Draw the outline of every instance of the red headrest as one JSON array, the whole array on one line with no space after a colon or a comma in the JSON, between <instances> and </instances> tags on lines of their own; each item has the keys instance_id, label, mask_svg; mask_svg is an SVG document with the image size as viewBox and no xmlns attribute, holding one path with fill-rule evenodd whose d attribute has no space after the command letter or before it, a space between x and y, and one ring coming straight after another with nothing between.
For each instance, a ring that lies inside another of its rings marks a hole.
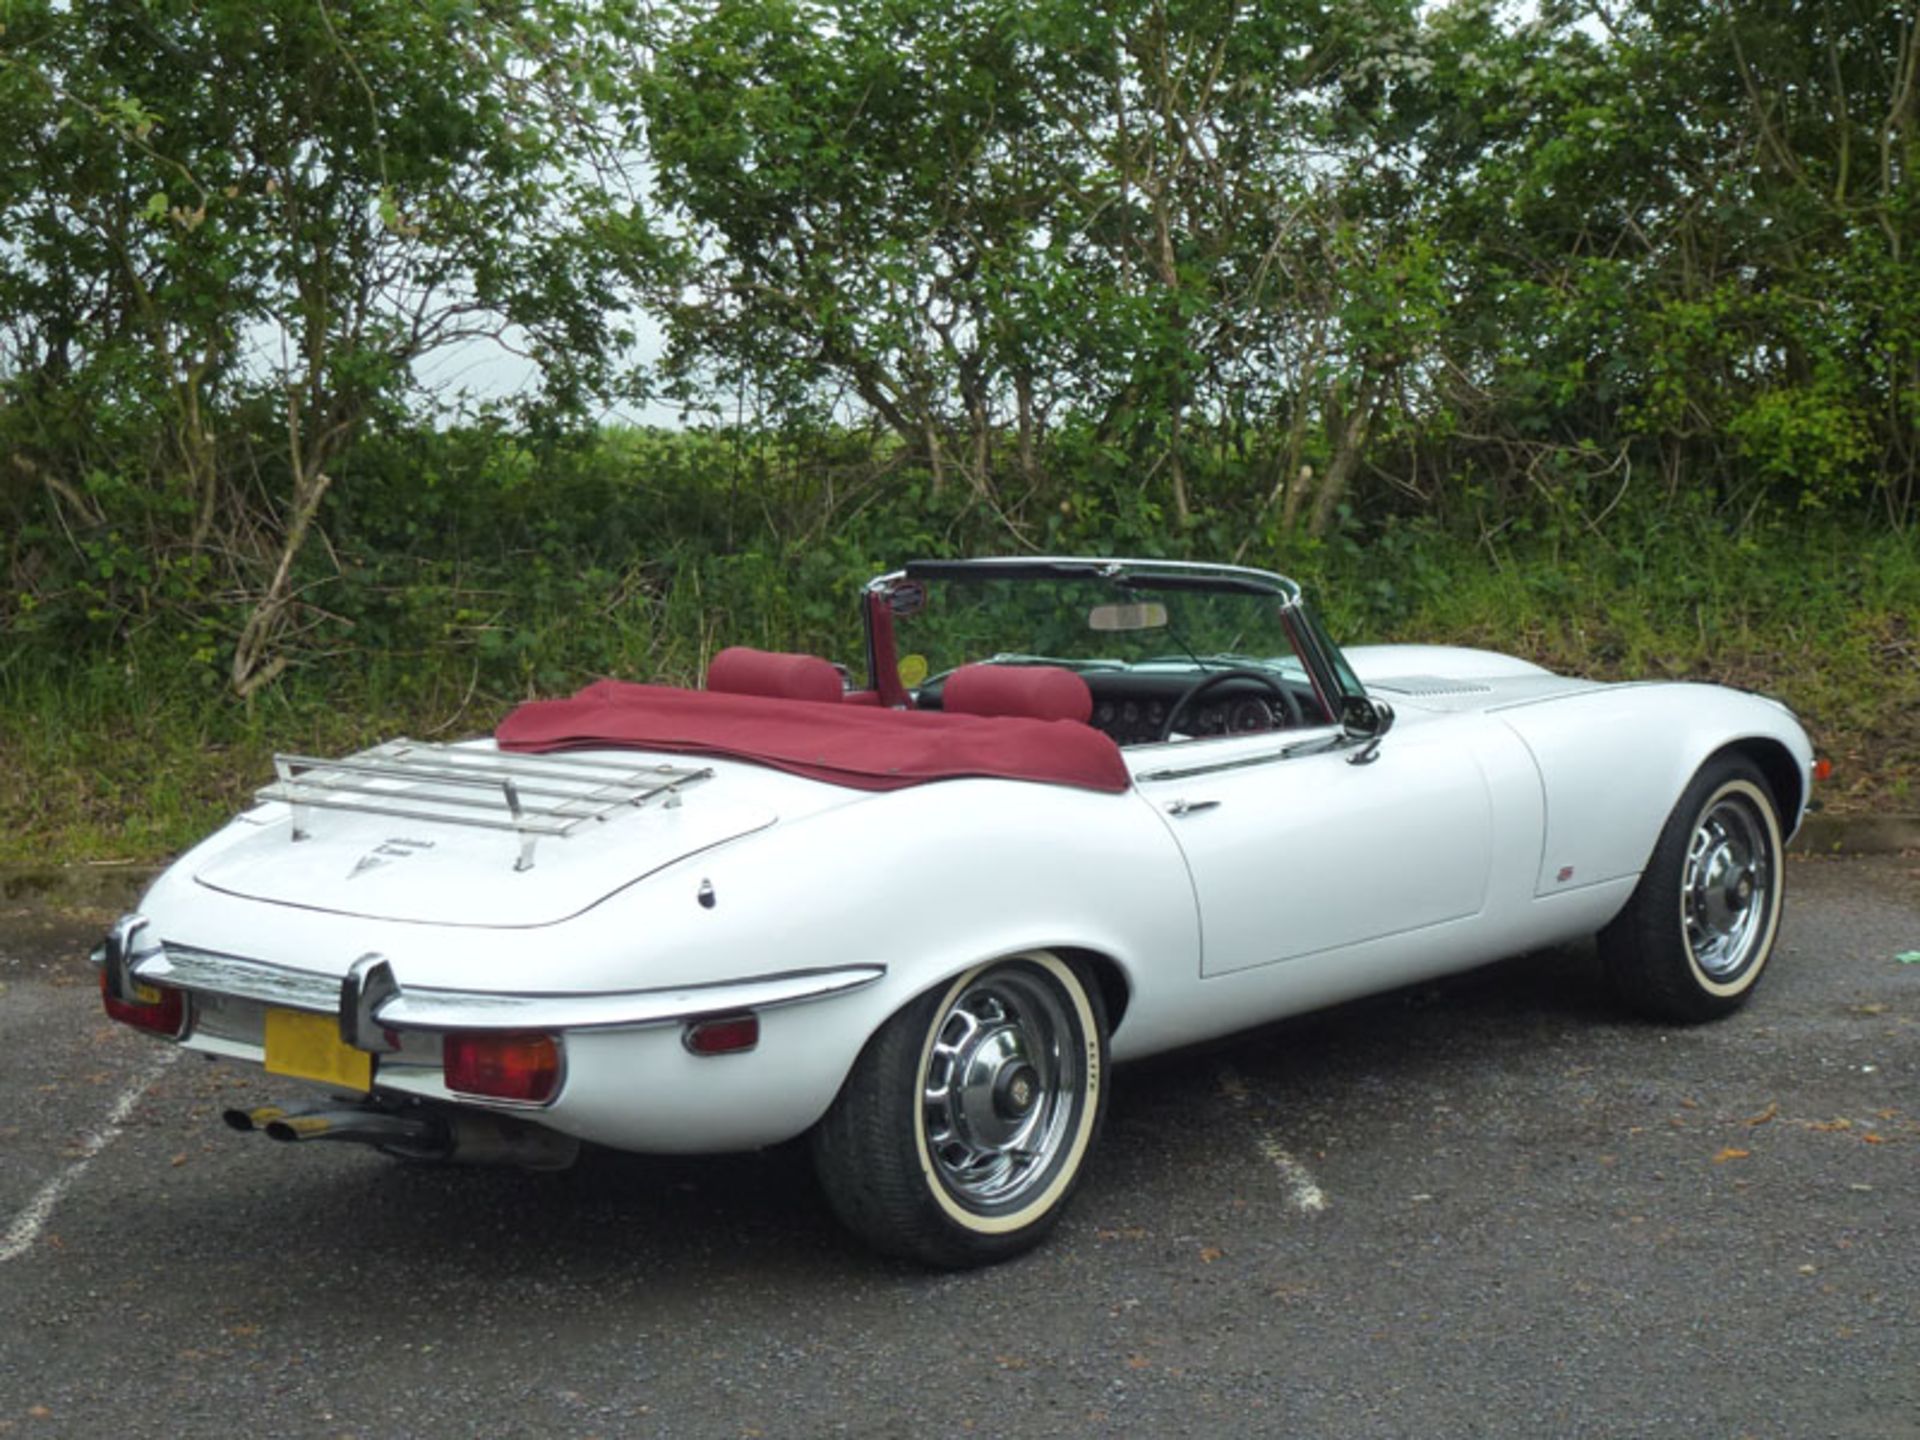
<instances>
[{"instance_id":1,"label":"red headrest","mask_svg":"<svg viewBox=\"0 0 1920 1440\"><path fill-rule=\"evenodd\" d=\"M784 699L838 703L844 688L840 674L829 661L809 655L760 651L746 647L729 647L716 654L708 667L707 689L711 691Z\"/></svg>"},{"instance_id":2,"label":"red headrest","mask_svg":"<svg viewBox=\"0 0 1920 1440\"><path fill-rule=\"evenodd\" d=\"M960 667L947 677L942 688L942 706L947 712L994 716L1016 716L1052 720L1088 721L1092 712L1092 697L1086 682L1075 672L1058 666L977 664Z\"/></svg>"}]
</instances>

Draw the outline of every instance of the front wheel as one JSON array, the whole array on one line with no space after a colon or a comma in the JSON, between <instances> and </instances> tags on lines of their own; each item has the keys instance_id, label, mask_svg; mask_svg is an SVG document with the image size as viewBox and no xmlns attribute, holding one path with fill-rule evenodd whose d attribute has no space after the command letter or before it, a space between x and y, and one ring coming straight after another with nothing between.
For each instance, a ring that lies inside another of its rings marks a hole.
<instances>
[{"instance_id":1,"label":"front wheel","mask_svg":"<svg viewBox=\"0 0 1920 1440\"><path fill-rule=\"evenodd\" d=\"M1630 1005L1655 1018L1686 1023L1713 1019L1739 1008L1758 983L1775 942L1782 906L1784 849L1777 805L1763 776L1747 761L1725 755L1702 766L1666 823L1648 866L1625 910L1601 934L1602 959L1614 988Z\"/></svg>"},{"instance_id":2,"label":"front wheel","mask_svg":"<svg viewBox=\"0 0 1920 1440\"><path fill-rule=\"evenodd\" d=\"M1104 1115L1107 1026L1101 993L1084 968L1045 951L981 965L914 1001L888 1020L863 1049L832 1109L813 1133L813 1151L822 1186L841 1220L878 1249L936 1266L961 1267L1007 1259L1037 1244L1058 1220L1090 1154Z\"/></svg>"}]
</instances>

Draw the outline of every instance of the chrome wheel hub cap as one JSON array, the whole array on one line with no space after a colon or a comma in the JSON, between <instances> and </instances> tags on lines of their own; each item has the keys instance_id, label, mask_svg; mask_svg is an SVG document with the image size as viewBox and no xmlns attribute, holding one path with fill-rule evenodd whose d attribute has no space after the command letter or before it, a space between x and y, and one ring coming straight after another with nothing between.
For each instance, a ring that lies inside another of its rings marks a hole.
<instances>
[{"instance_id":1,"label":"chrome wheel hub cap","mask_svg":"<svg viewBox=\"0 0 1920 1440\"><path fill-rule=\"evenodd\" d=\"M1682 890L1683 913L1688 946L1701 971L1717 981L1734 976L1752 959L1764 934L1773 879L1770 849L1759 817L1746 802L1729 797L1712 806L1702 818L1691 838Z\"/></svg>"},{"instance_id":2,"label":"chrome wheel hub cap","mask_svg":"<svg viewBox=\"0 0 1920 1440\"><path fill-rule=\"evenodd\" d=\"M1046 976L1003 968L962 991L938 1024L924 1077L922 1099L927 1151L939 1178L951 1193L973 1207L1014 1205L1047 1179L1054 1159L1072 1128L1080 1086L1080 1058L1066 1001Z\"/></svg>"}]
</instances>

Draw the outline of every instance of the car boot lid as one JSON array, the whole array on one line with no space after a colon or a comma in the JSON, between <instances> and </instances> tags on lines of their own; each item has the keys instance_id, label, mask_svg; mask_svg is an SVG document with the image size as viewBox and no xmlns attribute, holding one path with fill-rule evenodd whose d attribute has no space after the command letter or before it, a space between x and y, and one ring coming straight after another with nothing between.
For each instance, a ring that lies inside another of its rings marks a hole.
<instances>
[{"instance_id":1,"label":"car boot lid","mask_svg":"<svg viewBox=\"0 0 1920 1440\"><path fill-rule=\"evenodd\" d=\"M485 743L439 747L397 740L339 761L279 756L277 778L194 870L198 885L242 898L379 920L490 927L540 926L565 920L665 866L772 826L777 819L846 802L847 793L751 767L632 752L561 757L504 756Z\"/></svg>"}]
</instances>

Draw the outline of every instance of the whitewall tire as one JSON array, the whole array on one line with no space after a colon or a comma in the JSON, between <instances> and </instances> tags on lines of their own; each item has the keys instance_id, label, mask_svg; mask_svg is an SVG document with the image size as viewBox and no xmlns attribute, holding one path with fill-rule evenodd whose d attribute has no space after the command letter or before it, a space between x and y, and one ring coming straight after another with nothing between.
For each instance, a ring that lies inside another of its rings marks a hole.
<instances>
[{"instance_id":1,"label":"whitewall tire","mask_svg":"<svg viewBox=\"0 0 1920 1440\"><path fill-rule=\"evenodd\" d=\"M1782 908L1784 873L1782 828L1776 800L1762 774L1738 756L1719 756L1702 766L1671 814L1631 900L1601 935L1601 954L1612 986L1633 1007L1655 1018L1689 1023L1716 1018L1738 1008L1759 984L1776 941Z\"/></svg>"},{"instance_id":2,"label":"whitewall tire","mask_svg":"<svg viewBox=\"0 0 1920 1440\"><path fill-rule=\"evenodd\" d=\"M1082 965L1044 951L983 964L923 995L892 1017L865 1046L833 1108L812 1135L816 1166L829 1201L842 1221L881 1251L948 1268L1011 1258L1039 1242L1058 1220L1083 1171L1105 1115L1107 1024L1100 989Z\"/></svg>"}]
</instances>

